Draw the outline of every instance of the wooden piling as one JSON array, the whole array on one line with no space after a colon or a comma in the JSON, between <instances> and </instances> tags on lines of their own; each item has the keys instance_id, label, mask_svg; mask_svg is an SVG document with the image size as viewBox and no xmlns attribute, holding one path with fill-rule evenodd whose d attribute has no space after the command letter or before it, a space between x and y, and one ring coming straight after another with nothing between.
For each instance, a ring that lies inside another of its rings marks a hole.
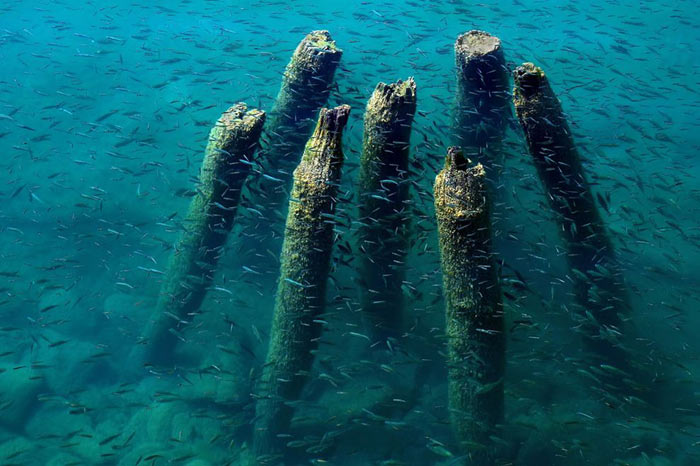
<instances>
[{"instance_id":1,"label":"wooden piling","mask_svg":"<svg viewBox=\"0 0 700 466\"><path fill-rule=\"evenodd\" d=\"M503 156L500 150L500 143L512 114L510 108L510 93L509 76L500 39L480 30L472 30L458 37L454 46L457 75L456 102L454 129L456 144L461 146L466 155L484 166L490 180L494 180L503 164Z\"/></svg>"},{"instance_id":2,"label":"wooden piling","mask_svg":"<svg viewBox=\"0 0 700 466\"><path fill-rule=\"evenodd\" d=\"M448 350L448 402L451 422L457 439L474 465L494 465L494 446L491 436L496 434L504 416L504 401L503 382L505 367L505 350L504 317L497 272L492 253L492 241L490 207L484 167L480 164L470 167L470 161L466 159L460 149L451 146L448 150L444 169L437 175L434 187L435 204L443 280L443 292L446 302L446 331Z\"/></svg>"},{"instance_id":3,"label":"wooden piling","mask_svg":"<svg viewBox=\"0 0 700 466\"><path fill-rule=\"evenodd\" d=\"M334 215L343 158L341 143L342 131L347 121L351 107L345 105L330 109L322 109L315 131L307 143L300 163L294 172L294 180L287 218L281 262L281 270L267 356L257 393L256 420L254 435L255 464L272 463L283 456L293 410L288 403L298 399L307 380L313 361L312 351L317 347L323 326L319 319L324 310L324 299L332 249L334 224L328 220Z\"/></svg>"},{"instance_id":4,"label":"wooden piling","mask_svg":"<svg viewBox=\"0 0 700 466\"><path fill-rule=\"evenodd\" d=\"M359 279L362 284L362 307L373 342L399 337L401 329L401 320L403 298L404 264L407 251L407 239L410 216L408 201L408 168L411 127L416 108L416 86L413 78L391 84L379 83L367 104L364 119L363 149L360 162L359 202L360 224L360 269Z\"/></svg>"},{"instance_id":5,"label":"wooden piling","mask_svg":"<svg viewBox=\"0 0 700 466\"><path fill-rule=\"evenodd\" d=\"M319 111L326 103L332 88L334 75L342 57L342 50L338 47L328 31L318 30L307 34L296 48L285 70L281 86L274 105L264 129L264 140L261 150L261 164L264 175L256 180L254 191L263 195L250 193L251 200L262 213L261 217L265 219L251 239L247 239L251 246L247 250L253 253L269 250L270 254L266 253L256 259L256 263L267 262L270 256L278 256L282 240L273 234L277 226L283 223L286 213L293 171L299 162Z\"/></svg>"},{"instance_id":6,"label":"wooden piling","mask_svg":"<svg viewBox=\"0 0 700 466\"><path fill-rule=\"evenodd\" d=\"M514 102L517 116L523 129L529 150L552 207L556 214L560 232L566 243L568 261L574 288L581 332L598 363L611 364L624 369L628 364L626 352L618 339L623 333L623 316L628 313L627 293L620 268L616 260L612 242L607 234L602 218L597 208L568 124L560 103L551 87L543 70L531 63L526 63L515 70Z\"/></svg>"},{"instance_id":7,"label":"wooden piling","mask_svg":"<svg viewBox=\"0 0 700 466\"><path fill-rule=\"evenodd\" d=\"M147 349L145 355L147 362L158 364L171 364L174 360L173 352L178 341L186 341L184 330L197 313L209 286L228 234L233 225L243 183L250 171L252 156L257 148L266 113L255 109L248 109L245 103L238 103L223 113L210 133L197 187L184 223L185 230L175 248L164 276L155 312L144 334Z\"/></svg>"}]
</instances>

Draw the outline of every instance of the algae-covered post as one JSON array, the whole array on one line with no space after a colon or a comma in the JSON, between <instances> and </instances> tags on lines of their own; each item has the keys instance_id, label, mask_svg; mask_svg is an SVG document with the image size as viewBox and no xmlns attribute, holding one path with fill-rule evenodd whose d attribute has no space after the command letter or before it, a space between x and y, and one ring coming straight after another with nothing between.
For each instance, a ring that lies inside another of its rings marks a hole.
<instances>
[{"instance_id":1,"label":"algae-covered post","mask_svg":"<svg viewBox=\"0 0 700 466\"><path fill-rule=\"evenodd\" d=\"M265 118L265 113L255 109L248 109L245 103L238 103L223 113L210 133L197 188L197 194L192 200L185 222L185 230L175 248L164 276L156 309L151 321L145 333L147 348L146 354L149 362L164 364L173 362L173 351L178 340L184 340L182 332L198 310L209 286L222 248L233 223L242 185L250 170L250 161L257 147Z\"/></svg>"},{"instance_id":2,"label":"algae-covered post","mask_svg":"<svg viewBox=\"0 0 700 466\"><path fill-rule=\"evenodd\" d=\"M254 443L257 464L284 452L284 444L290 440L283 435L289 428L293 411L288 402L298 399L313 363L313 351L317 346L323 325L319 318L324 310L324 300L333 242L334 223L328 221L334 214L343 158L341 143L342 131L347 121L351 107L344 105L331 109L322 109L315 131L307 143L301 161L295 171L281 260L281 270L266 361L258 389Z\"/></svg>"},{"instance_id":3,"label":"algae-covered post","mask_svg":"<svg viewBox=\"0 0 700 466\"><path fill-rule=\"evenodd\" d=\"M492 253L492 240L490 210L485 170L481 164L471 167L459 148L451 147L448 152L444 169L437 175L434 187L435 204L443 280L443 291L446 302L446 330L448 350L448 401L452 426L458 441L471 456L471 464L480 465L493 464L493 444L491 437L497 432L504 415L503 381L505 366L505 349L504 318L497 273Z\"/></svg>"},{"instance_id":4,"label":"algae-covered post","mask_svg":"<svg viewBox=\"0 0 700 466\"><path fill-rule=\"evenodd\" d=\"M367 105L364 118L363 150L361 158L359 195L360 201L360 244L361 254L360 277L363 285L362 308L369 325L373 340L382 340L399 335L401 321L402 289L404 277L403 264L407 248L407 230L409 222L408 199L408 178L409 144L412 123L416 108L416 84L410 77L406 82L399 81L391 84L378 83Z\"/></svg>"},{"instance_id":5,"label":"algae-covered post","mask_svg":"<svg viewBox=\"0 0 700 466\"><path fill-rule=\"evenodd\" d=\"M529 149L551 205L557 216L558 223L566 244L582 332L588 345L602 363L627 365L626 351L619 345L618 337L621 333L622 316L627 312L627 295L620 269L616 261L614 251L584 174L583 167L560 103L553 91L543 70L531 63L525 63L514 71L515 84L514 100L517 116L523 129Z\"/></svg>"},{"instance_id":6,"label":"algae-covered post","mask_svg":"<svg viewBox=\"0 0 700 466\"><path fill-rule=\"evenodd\" d=\"M454 123L455 138L468 157L472 157L486 168L489 178L495 177L502 163L500 151L497 149L506 129L508 121L512 114L510 108L509 73L506 65L500 39L480 30L472 30L458 37L454 47L457 73L456 105Z\"/></svg>"},{"instance_id":7,"label":"algae-covered post","mask_svg":"<svg viewBox=\"0 0 700 466\"><path fill-rule=\"evenodd\" d=\"M299 43L284 73L282 84L275 103L265 126L265 141L262 147L264 168L268 176L260 179L260 190L266 194L266 199L255 199L260 202L266 218L283 218L292 177L292 172L298 163L319 110L326 103L332 87L334 75L342 56L342 50L337 47L328 31L320 30L311 32Z\"/></svg>"}]
</instances>

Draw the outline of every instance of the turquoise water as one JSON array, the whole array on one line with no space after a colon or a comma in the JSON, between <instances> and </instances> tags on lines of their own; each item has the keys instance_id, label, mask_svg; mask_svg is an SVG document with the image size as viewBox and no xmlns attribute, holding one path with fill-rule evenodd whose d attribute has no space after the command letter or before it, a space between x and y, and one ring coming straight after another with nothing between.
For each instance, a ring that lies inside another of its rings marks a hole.
<instances>
[{"instance_id":1,"label":"turquoise water","mask_svg":"<svg viewBox=\"0 0 700 466\"><path fill-rule=\"evenodd\" d=\"M309 382L297 403L288 441L296 452L286 464L385 465L469 464L469 449L459 448L450 429L445 361L445 316L432 186L452 139L450 122L455 89L453 43L459 34L477 28L500 37L509 68L530 60L543 68L561 101L625 277L630 297L630 352L649 377L641 381L655 396L612 394L599 385L578 335L562 240L516 119L506 132L494 231L507 323L505 422L490 447L502 453L497 465L691 465L700 463L698 326L700 166L698 162L698 4L694 2L413 2L212 2L40 2L7 0L0 7L0 377L0 465L205 465L248 464L255 421L256 384L265 360L280 265L266 248L250 250L259 235L282 236L284 223L258 213L255 197L247 192L207 296L183 335L177 363L164 367L135 357L155 305L196 184L209 131L223 111L238 100L270 112L292 51L308 31L326 28L344 52L327 105L351 104L352 110L343 140L345 156L332 265L326 295L325 324ZM414 76L419 102L411 139L411 227L402 310L406 326L393 348L376 354L360 314L356 210L363 109L376 84Z\"/></svg>"}]
</instances>

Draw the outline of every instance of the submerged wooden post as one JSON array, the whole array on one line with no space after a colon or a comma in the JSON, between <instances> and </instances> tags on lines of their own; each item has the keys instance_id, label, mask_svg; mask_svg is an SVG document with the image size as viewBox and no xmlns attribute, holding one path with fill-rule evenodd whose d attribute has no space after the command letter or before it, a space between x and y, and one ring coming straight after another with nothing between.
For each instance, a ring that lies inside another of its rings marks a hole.
<instances>
[{"instance_id":1,"label":"submerged wooden post","mask_svg":"<svg viewBox=\"0 0 700 466\"><path fill-rule=\"evenodd\" d=\"M310 33L299 43L284 73L282 84L275 103L265 127L265 142L262 148L264 169L267 176L259 180L259 191L265 194L264 198L256 199L260 204L255 206L261 210L266 218L283 218L289 198L289 191L292 180L292 173L299 161L319 110L326 103L332 87L334 75L342 56L342 50L337 47L329 32L324 30L318 30Z\"/></svg>"},{"instance_id":2,"label":"submerged wooden post","mask_svg":"<svg viewBox=\"0 0 700 466\"><path fill-rule=\"evenodd\" d=\"M173 361L173 351L178 340L184 340L182 332L198 310L209 286L228 234L233 224L242 186L250 170L252 157L257 147L265 118L265 113L255 109L248 109L245 103L238 103L223 113L210 133L197 188L197 194L192 200L185 222L185 230L175 248L164 276L156 309L151 322L145 333L147 347L146 354L147 361L159 364L166 364Z\"/></svg>"},{"instance_id":3,"label":"submerged wooden post","mask_svg":"<svg viewBox=\"0 0 700 466\"><path fill-rule=\"evenodd\" d=\"M455 137L458 145L462 146L467 156L473 158L485 167L490 178L495 175L502 163L500 151L497 149L506 129L511 114L509 76L500 40L496 37L480 30L472 30L458 37L454 47L457 72L457 94L455 116Z\"/></svg>"},{"instance_id":4,"label":"submerged wooden post","mask_svg":"<svg viewBox=\"0 0 700 466\"><path fill-rule=\"evenodd\" d=\"M318 320L324 309L324 300L333 242L333 223L328 221L334 213L343 157L341 142L342 131L347 121L351 107L345 105L330 109L322 109L315 131L307 143L300 163L294 172L294 180L287 219L281 262L281 274L278 287L267 357L258 389L254 443L257 464L283 453L285 444L289 439L279 435L287 432L294 410L286 403L298 399L306 381L313 362L312 350L317 347L323 324Z\"/></svg>"},{"instance_id":5,"label":"submerged wooden post","mask_svg":"<svg viewBox=\"0 0 700 466\"><path fill-rule=\"evenodd\" d=\"M492 244L490 209L484 169L481 164L471 167L459 148L451 147L448 152L444 169L437 175L434 187L435 204L443 278L443 291L446 302L446 330L448 350L448 399L452 426L458 441L469 454L473 465L493 465L493 443L489 438L496 433L504 418L504 402L503 381L505 366L505 349L504 318L497 273L491 250Z\"/></svg>"},{"instance_id":6,"label":"submerged wooden post","mask_svg":"<svg viewBox=\"0 0 700 466\"><path fill-rule=\"evenodd\" d=\"M622 333L622 316L628 312L627 295L619 265L616 261L612 243L607 234L584 173L583 167L560 103L553 91L543 70L531 63L525 63L514 71L515 84L514 100L517 116L523 129L529 149L551 205L557 216L560 231L566 243L568 259L581 321L581 329L588 346L602 363L627 366L627 352L619 345L618 338Z\"/></svg>"},{"instance_id":7,"label":"submerged wooden post","mask_svg":"<svg viewBox=\"0 0 700 466\"><path fill-rule=\"evenodd\" d=\"M363 151L361 156L359 197L360 201L360 247L361 251L360 280L363 284L362 307L373 340L385 340L390 337L397 337L400 331L404 273L403 264L407 249L407 238L410 213L408 209L408 163L411 127L416 108L416 84L410 77L406 82L399 81L391 84L379 83L367 104L364 121Z\"/></svg>"}]
</instances>

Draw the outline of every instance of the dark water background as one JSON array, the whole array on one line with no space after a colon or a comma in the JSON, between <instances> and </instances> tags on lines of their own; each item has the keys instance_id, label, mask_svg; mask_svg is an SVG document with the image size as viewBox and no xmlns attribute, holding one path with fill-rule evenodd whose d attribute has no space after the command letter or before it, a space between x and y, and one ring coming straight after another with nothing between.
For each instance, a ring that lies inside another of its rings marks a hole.
<instances>
[{"instance_id":1,"label":"dark water background","mask_svg":"<svg viewBox=\"0 0 700 466\"><path fill-rule=\"evenodd\" d=\"M601 209L623 265L632 300L636 358L653 368L649 383L662 393L654 406L629 398L611 407L594 389L568 305L571 300L560 238L517 124L508 133L501 212L496 220L498 257L502 261L508 314L507 441L516 465L569 464L699 465L698 328L700 165L698 161L698 3L692 1L594 2L342 2L40 2L8 0L0 10L0 465L237 464L249 441L252 385L264 359L278 269L263 252L246 250L248 236L283 228L244 206L220 264L214 285L181 349L192 363L165 372L129 358L157 299L161 275L181 228L211 125L230 104L239 101L270 111L290 54L308 31L327 28L344 52L329 105L347 103L354 107L344 140L345 156L340 213L354 219L363 107L377 82L416 77L419 105L412 138L414 220L405 291L409 326L396 356L380 362L371 356L358 313L357 251L335 249L324 333L312 380L298 413L298 424L312 433L307 446L319 444L318 432L331 433L304 464L460 464L447 422L443 340L444 314L431 187L450 141L449 116L454 94L453 42L458 34L478 27L501 38L509 65L532 61L545 70L567 113ZM392 418L378 420L370 411L374 403L387 397L398 402ZM412 374L421 359L434 369L417 386ZM341 240L354 244L355 224L337 225ZM528 287L508 287L516 271Z\"/></svg>"}]
</instances>

